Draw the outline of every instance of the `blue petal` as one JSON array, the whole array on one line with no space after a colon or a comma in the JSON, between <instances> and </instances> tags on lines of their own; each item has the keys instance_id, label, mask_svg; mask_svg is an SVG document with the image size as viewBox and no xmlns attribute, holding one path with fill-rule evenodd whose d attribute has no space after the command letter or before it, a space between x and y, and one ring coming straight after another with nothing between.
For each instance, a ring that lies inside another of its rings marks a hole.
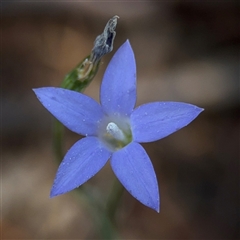
<instances>
[{"instance_id":1,"label":"blue petal","mask_svg":"<svg viewBox=\"0 0 240 240\"><path fill-rule=\"evenodd\" d=\"M101 106L96 101L89 97L80 93L73 91L60 88L48 87L42 88L34 89L34 91L40 101L46 109L50 112L61 122L68 128L72 131L82 135L97 135L97 122L101 120L103 116L103 112Z\"/></svg>"},{"instance_id":2,"label":"blue petal","mask_svg":"<svg viewBox=\"0 0 240 240\"><path fill-rule=\"evenodd\" d=\"M106 148L104 148L98 138L94 137L85 137L74 144L69 151L68 151L58 169L51 192L49 197L53 197L58 195L63 194L74 189L78 187L84 183L92 177L105 165L111 154Z\"/></svg>"},{"instance_id":3,"label":"blue petal","mask_svg":"<svg viewBox=\"0 0 240 240\"><path fill-rule=\"evenodd\" d=\"M185 103L177 102L156 102L145 104L140 106L134 110L131 116L131 125L133 137L134 141L141 142L149 142L158 140L165 137L186 126L198 116L203 110L203 109L193 105Z\"/></svg>"},{"instance_id":4,"label":"blue petal","mask_svg":"<svg viewBox=\"0 0 240 240\"><path fill-rule=\"evenodd\" d=\"M108 66L105 72L102 83L100 93L101 103L106 113L111 114L115 113L119 113L122 115L130 115L135 105L136 99L136 68L134 54L129 42L130 41L126 41L118 50L113 57Z\"/></svg>"},{"instance_id":5,"label":"blue petal","mask_svg":"<svg viewBox=\"0 0 240 240\"><path fill-rule=\"evenodd\" d=\"M159 212L159 205L160 201L159 196L158 185L155 173L151 162L147 154L141 145L137 143L133 142L124 148L114 153L112 157L111 162L112 168L118 179L129 192L135 198L145 205Z\"/></svg>"}]
</instances>

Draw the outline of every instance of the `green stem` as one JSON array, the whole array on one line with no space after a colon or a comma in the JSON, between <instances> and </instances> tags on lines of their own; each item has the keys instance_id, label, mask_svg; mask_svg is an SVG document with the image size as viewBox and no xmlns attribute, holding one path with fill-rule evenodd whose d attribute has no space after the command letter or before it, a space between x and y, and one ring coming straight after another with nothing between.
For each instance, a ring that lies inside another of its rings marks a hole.
<instances>
[{"instance_id":1,"label":"green stem","mask_svg":"<svg viewBox=\"0 0 240 240\"><path fill-rule=\"evenodd\" d=\"M107 213L104 208L104 203L100 202L98 198L99 194L96 194L96 189L92 186L90 186L90 185L86 183L74 192L85 202L86 206L93 217L95 223L98 227L98 233L100 237L101 235L101 239L116 239L117 235L116 227L107 214Z\"/></svg>"},{"instance_id":2,"label":"green stem","mask_svg":"<svg viewBox=\"0 0 240 240\"><path fill-rule=\"evenodd\" d=\"M115 179L113 185L112 189L107 201L106 208L106 213L107 215L111 221L111 222L115 223L116 220L117 208L120 202L124 191L124 187L122 185L118 180L119 179Z\"/></svg>"},{"instance_id":3,"label":"green stem","mask_svg":"<svg viewBox=\"0 0 240 240\"><path fill-rule=\"evenodd\" d=\"M55 155L58 162L59 164L62 160L64 155L63 148L64 142L63 144L64 131L64 127L58 120L54 119L53 132L53 143Z\"/></svg>"},{"instance_id":4,"label":"green stem","mask_svg":"<svg viewBox=\"0 0 240 240\"><path fill-rule=\"evenodd\" d=\"M116 179L115 178L111 192L107 200L106 207L106 208L103 215L102 213L101 224L101 234L104 240L105 239L115 239L120 237L117 235L116 216L118 207L121 200L122 195L124 191L124 189L120 182Z\"/></svg>"},{"instance_id":5,"label":"green stem","mask_svg":"<svg viewBox=\"0 0 240 240\"><path fill-rule=\"evenodd\" d=\"M67 89L79 92L83 92L93 79L97 73L100 63L102 56L112 51L113 46L113 42L116 34L115 30L117 23L118 16L115 16L109 20L105 28L103 33L97 37L94 43L94 47L90 55L81 61L70 73L66 75L64 80L61 85L61 87ZM117 190L115 197L113 191L111 194L109 200L107 204L107 211L104 211L104 205L95 198L94 197L94 192L87 183L82 186L75 191L80 196L85 199L85 202L92 206L88 208L90 208L94 216L97 221L100 231L101 230L100 234L102 235L103 239L115 239L116 235L114 226L113 225L117 207L121 195L118 194L123 190ZM64 153L63 149L64 144L63 140L64 132L64 127L59 121L55 120L54 124L53 133L53 141L56 158L59 163L63 159ZM120 188L115 186L114 188L115 190Z\"/></svg>"}]
</instances>

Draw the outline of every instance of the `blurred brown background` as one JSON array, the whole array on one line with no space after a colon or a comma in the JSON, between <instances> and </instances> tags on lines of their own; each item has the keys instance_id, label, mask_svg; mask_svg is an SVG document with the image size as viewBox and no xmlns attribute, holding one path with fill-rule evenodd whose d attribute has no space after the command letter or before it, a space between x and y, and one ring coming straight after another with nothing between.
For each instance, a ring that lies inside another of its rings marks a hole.
<instances>
[{"instance_id":1,"label":"blurred brown background","mask_svg":"<svg viewBox=\"0 0 240 240\"><path fill-rule=\"evenodd\" d=\"M2 124L1 128L2 166L2 212L1 229L2 239L85 239L98 238L91 216L84 205L70 193L49 200L49 193L57 167L52 150L51 128L52 124L52 116L40 105L31 88L46 86L59 86L65 75L81 61L91 50L96 36L100 34L109 18L115 15L120 16L113 52L128 38L134 50L137 63L138 83L138 98L137 105L152 101L180 101L192 103L204 108L204 112L189 126L166 138L154 143L144 144L156 170L161 193L161 208L160 215L142 205L125 191L117 216L118 228L120 239L239 239L239 134L240 127L239 116L239 52L240 38L238 1L179 1L84 2L57 2L53 1L7 2L2 3L1 57L2 61L1 88ZM108 165L89 182L99 188L103 198L108 195L111 182L115 177ZM99 73L85 93L98 100L100 83L104 71L113 53L104 57ZM80 137L67 131L67 148Z\"/></svg>"}]
</instances>

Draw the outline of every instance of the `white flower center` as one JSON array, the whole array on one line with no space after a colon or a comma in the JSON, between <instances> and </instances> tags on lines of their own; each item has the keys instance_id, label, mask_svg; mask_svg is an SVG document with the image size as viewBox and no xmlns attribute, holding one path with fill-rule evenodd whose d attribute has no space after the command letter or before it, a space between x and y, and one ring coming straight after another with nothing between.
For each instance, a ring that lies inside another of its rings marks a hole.
<instances>
[{"instance_id":1,"label":"white flower center","mask_svg":"<svg viewBox=\"0 0 240 240\"><path fill-rule=\"evenodd\" d=\"M124 141L125 137L125 136L123 132L114 122L110 122L110 124L109 122L106 128L107 133L111 135L111 136L117 140L122 141Z\"/></svg>"},{"instance_id":2,"label":"white flower center","mask_svg":"<svg viewBox=\"0 0 240 240\"><path fill-rule=\"evenodd\" d=\"M106 116L101 122L99 125L99 132L98 136L107 147L113 152L118 150L124 147L132 141L132 133L130 128L129 119L123 118L119 116Z\"/></svg>"}]
</instances>

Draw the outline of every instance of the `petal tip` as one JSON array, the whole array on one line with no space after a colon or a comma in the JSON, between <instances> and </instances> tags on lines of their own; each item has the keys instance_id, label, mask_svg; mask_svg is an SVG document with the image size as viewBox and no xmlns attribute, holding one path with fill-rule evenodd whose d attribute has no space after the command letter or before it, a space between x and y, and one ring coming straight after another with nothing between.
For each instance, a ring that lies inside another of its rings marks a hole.
<instances>
[{"instance_id":1,"label":"petal tip","mask_svg":"<svg viewBox=\"0 0 240 240\"><path fill-rule=\"evenodd\" d=\"M128 45L131 46L129 39L128 39L123 43Z\"/></svg>"},{"instance_id":2,"label":"petal tip","mask_svg":"<svg viewBox=\"0 0 240 240\"><path fill-rule=\"evenodd\" d=\"M129 51L130 49L131 54L135 55L133 54L133 50L130 43L129 39L127 39L120 47L119 49L126 49L126 51ZM134 60L135 62L135 59Z\"/></svg>"},{"instance_id":3,"label":"petal tip","mask_svg":"<svg viewBox=\"0 0 240 240\"><path fill-rule=\"evenodd\" d=\"M195 108L197 112L197 116L196 117L202 112L206 109L195 106Z\"/></svg>"},{"instance_id":4,"label":"petal tip","mask_svg":"<svg viewBox=\"0 0 240 240\"><path fill-rule=\"evenodd\" d=\"M37 91L38 92L40 88L34 88L32 89L35 94L37 95Z\"/></svg>"},{"instance_id":5,"label":"petal tip","mask_svg":"<svg viewBox=\"0 0 240 240\"><path fill-rule=\"evenodd\" d=\"M158 213L160 212L160 199L158 198L157 200L150 205L147 207L149 207Z\"/></svg>"},{"instance_id":6,"label":"petal tip","mask_svg":"<svg viewBox=\"0 0 240 240\"><path fill-rule=\"evenodd\" d=\"M160 213L160 208L158 207L154 209L157 213Z\"/></svg>"},{"instance_id":7,"label":"petal tip","mask_svg":"<svg viewBox=\"0 0 240 240\"><path fill-rule=\"evenodd\" d=\"M52 188L50 192L50 196L48 197L53 198L59 195L59 193L58 193Z\"/></svg>"},{"instance_id":8,"label":"petal tip","mask_svg":"<svg viewBox=\"0 0 240 240\"><path fill-rule=\"evenodd\" d=\"M58 189L53 186L50 192L50 193L49 197L52 198L56 197L63 194L67 193L69 191L60 191L62 190L58 191L60 190Z\"/></svg>"},{"instance_id":9,"label":"petal tip","mask_svg":"<svg viewBox=\"0 0 240 240\"><path fill-rule=\"evenodd\" d=\"M51 198L51 199L55 197L56 196L50 193L49 198Z\"/></svg>"},{"instance_id":10,"label":"petal tip","mask_svg":"<svg viewBox=\"0 0 240 240\"><path fill-rule=\"evenodd\" d=\"M58 88L50 87L42 87L38 88L34 88L32 89L34 93L38 96L43 95L47 94L46 93L55 89L56 89Z\"/></svg>"},{"instance_id":11,"label":"petal tip","mask_svg":"<svg viewBox=\"0 0 240 240\"><path fill-rule=\"evenodd\" d=\"M158 213L160 213L160 204L158 204L156 208L154 210Z\"/></svg>"}]
</instances>

